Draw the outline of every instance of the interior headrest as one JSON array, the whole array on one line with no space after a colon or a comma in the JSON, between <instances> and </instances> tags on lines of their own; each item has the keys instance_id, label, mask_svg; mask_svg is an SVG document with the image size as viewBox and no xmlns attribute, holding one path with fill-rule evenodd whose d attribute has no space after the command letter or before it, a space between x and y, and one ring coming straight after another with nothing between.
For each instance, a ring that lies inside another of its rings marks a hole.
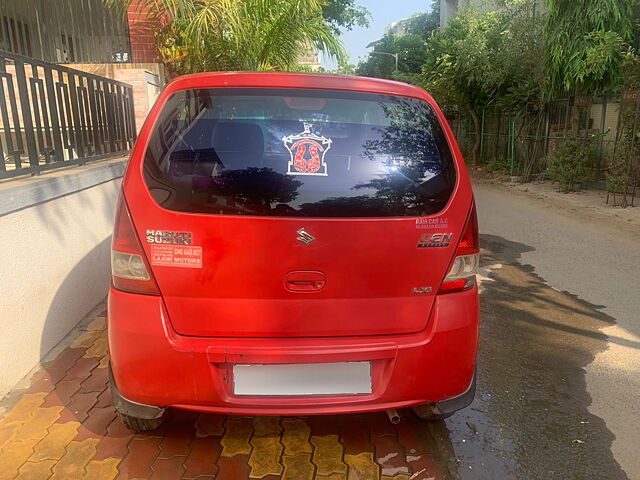
<instances>
[{"instance_id":1,"label":"interior headrest","mask_svg":"<svg viewBox=\"0 0 640 480\"><path fill-rule=\"evenodd\" d=\"M217 151L262 153L264 150L264 139L262 129L257 125L253 123L231 122L220 122L215 126L214 141L214 147Z\"/></svg>"}]
</instances>

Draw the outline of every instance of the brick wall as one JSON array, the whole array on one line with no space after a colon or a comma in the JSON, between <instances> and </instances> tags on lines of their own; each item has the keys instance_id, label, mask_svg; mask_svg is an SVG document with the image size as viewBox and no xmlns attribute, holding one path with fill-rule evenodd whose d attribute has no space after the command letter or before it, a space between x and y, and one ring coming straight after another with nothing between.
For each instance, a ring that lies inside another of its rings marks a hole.
<instances>
[{"instance_id":1,"label":"brick wall","mask_svg":"<svg viewBox=\"0 0 640 480\"><path fill-rule=\"evenodd\" d=\"M120 69L115 72L115 79L130 84L133 88L134 112L137 130L140 130L146 118L148 113L160 92L161 88L158 81L158 85L151 84L148 77L149 69L141 68L132 68L130 69ZM159 80L159 75L154 76Z\"/></svg>"},{"instance_id":2,"label":"brick wall","mask_svg":"<svg viewBox=\"0 0 640 480\"><path fill-rule=\"evenodd\" d=\"M159 26L157 22L149 20L145 12L145 9L138 6L135 0L129 5L127 16L129 28L132 62L137 63L154 63L159 61L159 57L156 42L155 34Z\"/></svg>"}]
</instances>

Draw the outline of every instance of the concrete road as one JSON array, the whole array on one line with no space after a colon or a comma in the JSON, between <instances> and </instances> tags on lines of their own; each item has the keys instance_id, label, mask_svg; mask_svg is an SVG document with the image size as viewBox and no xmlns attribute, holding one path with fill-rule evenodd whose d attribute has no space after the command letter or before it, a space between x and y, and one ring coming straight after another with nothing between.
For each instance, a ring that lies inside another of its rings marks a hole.
<instances>
[{"instance_id":1,"label":"concrete road","mask_svg":"<svg viewBox=\"0 0 640 480\"><path fill-rule=\"evenodd\" d=\"M526 193L509 191L503 187L481 183L476 188L482 244L484 249L479 393L473 407L450 418L444 434L453 449L451 475L463 478L640 478L640 305L640 228L591 212L536 198Z\"/></svg>"}]
</instances>

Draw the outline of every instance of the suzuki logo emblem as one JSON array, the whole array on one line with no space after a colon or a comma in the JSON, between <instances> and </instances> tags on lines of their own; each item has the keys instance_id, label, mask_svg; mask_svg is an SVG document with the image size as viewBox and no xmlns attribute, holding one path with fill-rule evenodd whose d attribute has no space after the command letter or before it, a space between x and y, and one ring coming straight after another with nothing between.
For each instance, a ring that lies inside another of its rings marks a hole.
<instances>
[{"instance_id":1,"label":"suzuki logo emblem","mask_svg":"<svg viewBox=\"0 0 640 480\"><path fill-rule=\"evenodd\" d=\"M296 232L299 236L298 235L297 240L306 245L310 244L311 243L315 240L315 237L314 237L307 232L306 232L304 228L302 228Z\"/></svg>"}]
</instances>

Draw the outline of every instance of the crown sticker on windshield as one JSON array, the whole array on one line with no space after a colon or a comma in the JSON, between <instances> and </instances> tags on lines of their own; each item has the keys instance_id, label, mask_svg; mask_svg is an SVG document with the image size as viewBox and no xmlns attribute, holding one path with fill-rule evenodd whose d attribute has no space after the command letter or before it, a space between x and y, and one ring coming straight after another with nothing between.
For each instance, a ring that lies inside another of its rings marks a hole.
<instances>
[{"instance_id":1,"label":"crown sticker on windshield","mask_svg":"<svg viewBox=\"0 0 640 480\"><path fill-rule=\"evenodd\" d=\"M291 157L288 166L287 175L305 175L328 176L327 165L325 162L325 155L330 148L332 143L331 139L313 133L310 128L314 125L304 122L304 131L298 134L287 136L282 138L285 146L289 152Z\"/></svg>"}]
</instances>

